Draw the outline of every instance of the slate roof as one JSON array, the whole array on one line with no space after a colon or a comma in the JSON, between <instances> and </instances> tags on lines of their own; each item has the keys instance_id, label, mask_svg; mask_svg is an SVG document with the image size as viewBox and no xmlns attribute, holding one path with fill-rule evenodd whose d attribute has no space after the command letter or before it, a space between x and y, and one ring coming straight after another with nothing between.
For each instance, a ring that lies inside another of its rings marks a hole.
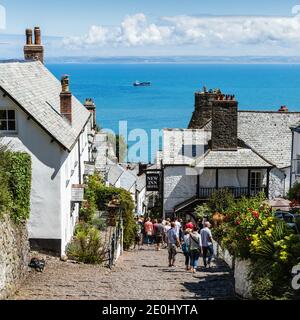
<instances>
[{"instance_id":1,"label":"slate roof","mask_svg":"<svg viewBox=\"0 0 300 320\"><path fill-rule=\"evenodd\" d=\"M6 92L9 96L45 130L58 142L69 151L72 149L77 139L91 115L81 103L73 96L72 99L72 127L60 114L60 100L61 84L47 68L40 61L28 62L15 61L13 62L4 62L0 63L0 88Z\"/></svg>"},{"instance_id":2,"label":"slate roof","mask_svg":"<svg viewBox=\"0 0 300 320\"><path fill-rule=\"evenodd\" d=\"M264 158L280 168L285 168L290 166L291 159L292 137L291 127L294 127L297 123L300 124L300 112L285 112L257 111L238 111L238 138L245 142L250 147ZM211 130L211 120L205 126L204 130Z\"/></svg>"},{"instance_id":3,"label":"slate roof","mask_svg":"<svg viewBox=\"0 0 300 320\"><path fill-rule=\"evenodd\" d=\"M217 150L215 151L211 150L207 151L204 155L197 160L197 165L204 165L204 167L218 168L240 168L263 167L272 167L273 165L266 161L251 149L242 148L235 151L225 151Z\"/></svg>"},{"instance_id":4,"label":"slate roof","mask_svg":"<svg viewBox=\"0 0 300 320\"><path fill-rule=\"evenodd\" d=\"M289 167L291 162L292 138L291 126L300 121L300 112L265 112L239 111L238 116L238 137L244 141L249 146L263 157L274 164L279 168Z\"/></svg>"},{"instance_id":5,"label":"slate roof","mask_svg":"<svg viewBox=\"0 0 300 320\"><path fill-rule=\"evenodd\" d=\"M109 166L108 175L108 181L111 185L115 186L118 180L120 179L120 188L122 188L128 191L130 191L130 190L136 182L136 177L131 173L123 168L121 165L113 163L111 160L108 160L108 168Z\"/></svg>"}]
</instances>

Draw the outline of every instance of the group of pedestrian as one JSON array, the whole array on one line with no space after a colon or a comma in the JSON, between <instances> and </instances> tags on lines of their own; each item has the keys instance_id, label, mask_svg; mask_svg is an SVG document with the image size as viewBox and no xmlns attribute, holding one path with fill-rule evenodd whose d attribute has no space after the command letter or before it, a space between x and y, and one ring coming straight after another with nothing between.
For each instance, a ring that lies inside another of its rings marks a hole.
<instances>
[{"instance_id":1,"label":"group of pedestrian","mask_svg":"<svg viewBox=\"0 0 300 320\"><path fill-rule=\"evenodd\" d=\"M212 225L208 222L204 222L204 227L200 230L195 226L192 228L186 228L184 238L182 245L182 250L185 256L185 262L186 270L194 273L197 271L199 264L199 259L202 254L203 260L203 264L205 269L211 267L211 262L214 254L213 243L213 239L212 234L210 229Z\"/></svg>"},{"instance_id":2,"label":"group of pedestrian","mask_svg":"<svg viewBox=\"0 0 300 320\"><path fill-rule=\"evenodd\" d=\"M136 221L137 227L136 239L134 249L137 245L139 250L144 244L148 246L155 244L156 246L156 250L159 251L163 248L168 248L168 255L169 267L175 267L176 256L180 246L185 257L185 262L186 270L194 273L198 270L199 260L202 254L204 267L206 268L211 266L211 262L214 254L212 233L210 229L212 225L207 221L200 220L195 224L190 220L184 225L182 220L177 218L172 220L168 218L167 220L137 217Z\"/></svg>"}]
</instances>

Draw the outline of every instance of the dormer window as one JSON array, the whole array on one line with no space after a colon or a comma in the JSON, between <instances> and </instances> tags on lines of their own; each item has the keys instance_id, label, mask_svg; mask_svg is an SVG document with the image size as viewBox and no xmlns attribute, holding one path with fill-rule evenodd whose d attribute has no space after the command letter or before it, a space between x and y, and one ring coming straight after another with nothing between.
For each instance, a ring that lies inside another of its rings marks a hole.
<instances>
[{"instance_id":1,"label":"dormer window","mask_svg":"<svg viewBox=\"0 0 300 320\"><path fill-rule=\"evenodd\" d=\"M16 127L16 114L15 110L8 110L10 109L2 110L4 109L0 110L0 131L3 132L16 132L17 128Z\"/></svg>"}]
</instances>

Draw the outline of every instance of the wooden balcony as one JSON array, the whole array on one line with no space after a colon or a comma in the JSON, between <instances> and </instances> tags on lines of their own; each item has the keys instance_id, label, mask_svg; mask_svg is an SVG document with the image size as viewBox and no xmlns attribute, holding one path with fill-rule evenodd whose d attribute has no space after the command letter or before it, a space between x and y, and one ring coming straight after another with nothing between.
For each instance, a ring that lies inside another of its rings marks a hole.
<instances>
[{"instance_id":1,"label":"wooden balcony","mask_svg":"<svg viewBox=\"0 0 300 320\"><path fill-rule=\"evenodd\" d=\"M263 187L254 189L246 187L228 187L224 188L199 188L199 194L198 198L201 199L209 199L212 195L215 192L219 190L226 189L230 191L233 194L234 198L240 198L243 196L247 196L247 197L251 196L255 196L262 192L266 193L267 195L267 188Z\"/></svg>"}]
</instances>

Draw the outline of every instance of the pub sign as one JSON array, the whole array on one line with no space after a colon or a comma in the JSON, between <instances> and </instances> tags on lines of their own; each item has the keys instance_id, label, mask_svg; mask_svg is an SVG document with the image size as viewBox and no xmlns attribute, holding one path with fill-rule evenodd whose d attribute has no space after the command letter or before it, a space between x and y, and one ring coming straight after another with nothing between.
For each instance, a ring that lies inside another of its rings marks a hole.
<instances>
[{"instance_id":1,"label":"pub sign","mask_svg":"<svg viewBox=\"0 0 300 320\"><path fill-rule=\"evenodd\" d=\"M147 173L146 178L146 187L147 191L160 191L160 174L158 173Z\"/></svg>"}]
</instances>

